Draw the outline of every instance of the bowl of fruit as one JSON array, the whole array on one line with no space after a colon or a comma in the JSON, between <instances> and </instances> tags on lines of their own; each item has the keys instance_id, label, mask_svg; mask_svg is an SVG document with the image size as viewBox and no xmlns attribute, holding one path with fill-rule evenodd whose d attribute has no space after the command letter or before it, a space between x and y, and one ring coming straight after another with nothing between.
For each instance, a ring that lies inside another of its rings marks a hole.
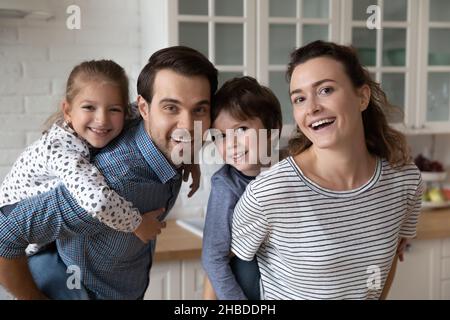
<instances>
[{"instance_id":1,"label":"bowl of fruit","mask_svg":"<svg viewBox=\"0 0 450 320\"><path fill-rule=\"evenodd\" d=\"M431 160L425 157L421 153L415 158L414 162L421 172L422 180L432 182L441 182L446 180L447 174L441 162Z\"/></svg>"},{"instance_id":2,"label":"bowl of fruit","mask_svg":"<svg viewBox=\"0 0 450 320\"><path fill-rule=\"evenodd\" d=\"M447 174L444 169L443 165L437 161L433 161L427 158L420 154L420 155L415 158L414 162L421 172L422 179L425 183L425 189L422 198L422 208L427 209L441 208L450 206L450 196L448 193L447 188L444 188L443 182L446 180Z\"/></svg>"},{"instance_id":3,"label":"bowl of fruit","mask_svg":"<svg viewBox=\"0 0 450 320\"><path fill-rule=\"evenodd\" d=\"M446 198L448 202L449 200L450 202L450 184L447 184L442 187L442 192Z\"/></svg>"}]
</instances>

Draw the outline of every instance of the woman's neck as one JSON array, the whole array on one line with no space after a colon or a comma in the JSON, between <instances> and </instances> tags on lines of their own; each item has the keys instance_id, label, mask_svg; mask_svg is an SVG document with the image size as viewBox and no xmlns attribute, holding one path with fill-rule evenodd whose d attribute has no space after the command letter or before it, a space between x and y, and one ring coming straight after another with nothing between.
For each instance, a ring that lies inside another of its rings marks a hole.
<instances>
[{"instance_id":1,"label":"woman's neck","mask_svg":"<svg viewBox=\"0 0 450 320\"><path fill-rule=\"evenodd\" d=\"M302 153L295 157L296 162L307 177L319 185L325 188L337 191L353 190L367 183L373 175L376 167L376 157L370 154L364 143L363 147L355 145L349 144L345 148L335 149L323 149L315 148L314 145Z\"/></svg>"}]
</instances>

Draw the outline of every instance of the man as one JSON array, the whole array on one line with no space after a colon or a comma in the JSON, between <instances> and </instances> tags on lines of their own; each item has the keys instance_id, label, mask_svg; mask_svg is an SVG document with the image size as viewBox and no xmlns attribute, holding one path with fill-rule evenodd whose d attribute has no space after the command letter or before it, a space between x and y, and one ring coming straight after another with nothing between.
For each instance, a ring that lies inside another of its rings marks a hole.
<instances>
[{"instance_id":1,"label":"man","mask_svg":"<svg viewBox=\"0 0 450 320\"><path fill-rule=\"evenodd\" d=\"M2 208L0 215L0 283L15 296L20 299L43 299L47 298L66 299L141 299L149 282L149 274L156 241L145 244L131 233L118 232L105 226L85 212L70 195L63 185L58 188L34 198L25 200L10 208ZM181 184L180 169L172 160L172 153L194 146L194 121L201 121L203 132L210 127L211 98L217 88L217 70L201 53L189 48L180 46L163 49L153 54L139 76L137 87L138 91L138 107L143 120L127 130L115 141L95 155L94 163L104 175L109 185L143 212L155 210L155 235L164 226L156 218L160 214L159 220L164 219L176 200ZM27 260L24 251L28 243L45 243L56 240L56 250L47 250ZM81 275L81 284L72 281L75 290L68 290L66 271ZM166 208L162 214L157 208Z\"/></svg>"}]
</instances>

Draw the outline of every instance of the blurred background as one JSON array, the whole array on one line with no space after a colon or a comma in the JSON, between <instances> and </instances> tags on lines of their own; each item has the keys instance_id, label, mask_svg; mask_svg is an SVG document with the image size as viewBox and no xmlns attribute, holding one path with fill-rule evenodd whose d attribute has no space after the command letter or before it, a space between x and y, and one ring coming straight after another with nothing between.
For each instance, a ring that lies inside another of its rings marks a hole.
<instances>
[{"instance_id":1,"label":"blurred background","mask_svg":"<svg viewBox=\"0 0 450 320\"><path fill-rule=\"evenodd\" d=\"M194 47L206 55L220 69L220 84L234 76L250 75L271 88L282 102L284 125L282 144L286 142L294 127L285 73L290 51L318 38L353 45L374 79L380 83L399 112L388 114L391 124L406 134L414 157L422 155L418 162L422 170L432 174L427 176L426 208L435 210L426 213L437 226L445 225L448 220L438 219L436 213L450 216L450 196L446 196L450 187L447 172L450 165L450 0L160 0L0 0L0 182L4 178L14 161L26 146L38 139L45 119L57 109L64 93L65 82L72 67L84 60L105 58L114 60L125 68L129 76L132 98L136 98L136 82L140 71L152 53L163 47L180 44ZM433 235L427 234L409 246L410 263L401 265L401 272L390 298L415 298L450 299L450 222L448 228ZM151 298L198 298L202 279L202 271L197 258L184 262L178 258L176 262L168 259L154 269L159 273ZM202 188L189 200L185 185L171 214L172 219L203 218L209 193L211 175L218 169L219 165L202 165ZM187 270L194 275L187 286L184 281L189 278Z\"/></svg>"}]
</instances>

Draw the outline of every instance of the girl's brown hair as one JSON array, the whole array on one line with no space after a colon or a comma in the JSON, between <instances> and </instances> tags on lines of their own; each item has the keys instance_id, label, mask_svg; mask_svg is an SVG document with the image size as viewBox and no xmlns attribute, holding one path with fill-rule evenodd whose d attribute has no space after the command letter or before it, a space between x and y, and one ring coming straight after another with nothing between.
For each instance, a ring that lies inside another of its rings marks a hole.
<instances>
[{"instance_id":1,"label":"girl's brown hair","mask_svg":"<svg viewBox=\"0 0 450 320\"><path fill-rule=\"evenodd\" d=\"M118 86L121 93L124 108L125 118L129 117L131 113L129 102L129 87L128 78L123 68L112 60L93 60L83 62L73 68L68 78L66 86L65 97L66 101L70 104L81 89L81 83L89 81L103 81ZM63 111L60 109L48 118L44 126L46 131L55 123L61 123L64 118Z\"/></svg>"},{"instance_id":2,"label":"girl's brown hair","mask_svg":"<svg viewBox=\"0 0 450 320\"><path fill-rule=\"evenodd\" d=\"M378 83L372 80L369 73L361 64L357 56L355 51L352 47L344 46L329 42L319 41L315 41L292 52L290 63L288 64L287 77L288 81L290 82L295 67L311 59L321 57L327 57L339 62L343 65L346 73L355 88L359 88L365 85L369 85L371 92L371 97L367 108L362 112L362 116L366 145L370 153L386 159L393 166L401 166L411 161L410 153L404 135L390 127L384 114L394 108L388 101L386 95L383 91ZM297 155L310 147L312 143L300 130L297 125L295 135L289 140L289 151L291 155Z\"/></svg>"}]
</instances>

